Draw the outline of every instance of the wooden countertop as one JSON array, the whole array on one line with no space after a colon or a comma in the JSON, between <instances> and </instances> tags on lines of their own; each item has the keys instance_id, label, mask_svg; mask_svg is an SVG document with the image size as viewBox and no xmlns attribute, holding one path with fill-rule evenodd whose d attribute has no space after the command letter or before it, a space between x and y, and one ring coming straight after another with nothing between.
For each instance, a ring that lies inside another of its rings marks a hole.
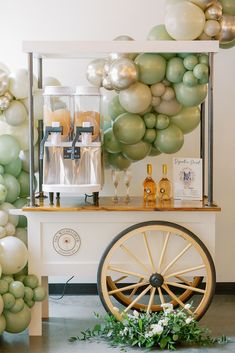
<instances>
[{"instance_id":1,"label":"wooden countertop","mask_svg":"<svg viewBox=\"0 0 235 353\"><path fill-rule=\"evenodd\" d=\"M131 197L130 203L125 202L125 197L120 197L116 204L112 199L112 197L100 197L99 201L99 205L96 206L92 204L92 200L88 199L86 203L84 198L75 198L65 197L67 198L62 198L53 205L49 205L48 199L44 199L42 203L37 200L37 204L35 207L29 206L23 207L23 211L28 212L65 212L88 211L155 211L159 212L170 211L187 211L218 212L222 210L217 205L209 206L206 205L207 200L201 201L185 201L175 200L152 203L144 204L142 197Z\"/></svg>"}]
</instances>

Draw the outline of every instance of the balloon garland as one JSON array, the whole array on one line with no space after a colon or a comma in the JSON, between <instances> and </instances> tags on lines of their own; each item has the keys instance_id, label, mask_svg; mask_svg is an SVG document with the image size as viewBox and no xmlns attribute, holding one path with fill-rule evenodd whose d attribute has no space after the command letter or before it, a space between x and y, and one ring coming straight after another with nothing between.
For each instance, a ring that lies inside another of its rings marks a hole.
<instances>
[{"instance_id":1,"label":"balloon garland","mask_svg":"<svg viewBox=\"0 0 235 353\"><path fill-rule=\"evenodd\" d=\"M104 117L104 144L105 166L122 170L128 168L131 163L138 161L148 156L155 156L161 153L171 154L180 150L184 142L184 135L194 130L200 122L200 104L206 99L209 74L208 54L141 53L112 53L106 58L93 60L88 65L86 75L89 82L94 85L109 90L115 90L117 94L108 102L108 115ZM147 37L148 40L219 40L221 48L229 48L235 45L235 0L166 0L165 24L157 25L151 29ZM130 36L122 35L113 40L134 40Z\"/></svg>"}]
</instances>

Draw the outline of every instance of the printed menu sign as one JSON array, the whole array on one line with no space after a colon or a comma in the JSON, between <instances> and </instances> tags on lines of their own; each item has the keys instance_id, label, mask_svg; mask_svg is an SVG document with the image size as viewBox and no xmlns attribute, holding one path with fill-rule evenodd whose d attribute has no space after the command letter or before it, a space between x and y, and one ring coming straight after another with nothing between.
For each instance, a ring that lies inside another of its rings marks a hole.
<instances>
[{"instance_id":1,"label":"printed menu sign","mask_svg":"<svg viewBox=\"0 0 235 353\"><path fill-rule=\"evenodd\" d=\"M196 158L173 158L173 179L174 195L174 199L185 200L203 200L202 189L202 159Z\"/></svg>"}]
</instances>

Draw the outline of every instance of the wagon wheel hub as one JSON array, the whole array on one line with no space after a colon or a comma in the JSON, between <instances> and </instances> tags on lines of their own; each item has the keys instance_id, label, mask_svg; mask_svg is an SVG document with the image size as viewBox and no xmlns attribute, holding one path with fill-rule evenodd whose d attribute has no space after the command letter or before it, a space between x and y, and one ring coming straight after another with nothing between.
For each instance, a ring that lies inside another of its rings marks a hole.
<instances>
[{"instance_id":1,"label":"wagon wheel hub","mask_svg":"<svg viewBox=\"0 0 235 353\"><path fill-rule=\"evenodd\" d=\"M164 282L164 279L162 275L158 273L155 273L151 275L149 281L152 286L153 287L158 288L156 287L161 287Z\"/></svg>"}]
</instances>

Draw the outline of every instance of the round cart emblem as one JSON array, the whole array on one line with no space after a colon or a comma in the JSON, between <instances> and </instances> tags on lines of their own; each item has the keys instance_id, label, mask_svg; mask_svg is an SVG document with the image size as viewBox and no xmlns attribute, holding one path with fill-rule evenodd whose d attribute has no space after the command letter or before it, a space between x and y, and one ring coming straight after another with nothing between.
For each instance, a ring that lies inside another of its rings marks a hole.
<instances>
[{"instance_id":1,"label":"round cart emblem","mask_svg":"<svg viewBox=\"0 0 235 353\"><path fill-rule=\"evenodd\" d=\"M72 229L68 228L63 228L56 233L53 238L53 246L56 252L64 256L70 256L76 253L79 249L81 244L81 240L77 232Z\"/></svg>"}]
</instances>

